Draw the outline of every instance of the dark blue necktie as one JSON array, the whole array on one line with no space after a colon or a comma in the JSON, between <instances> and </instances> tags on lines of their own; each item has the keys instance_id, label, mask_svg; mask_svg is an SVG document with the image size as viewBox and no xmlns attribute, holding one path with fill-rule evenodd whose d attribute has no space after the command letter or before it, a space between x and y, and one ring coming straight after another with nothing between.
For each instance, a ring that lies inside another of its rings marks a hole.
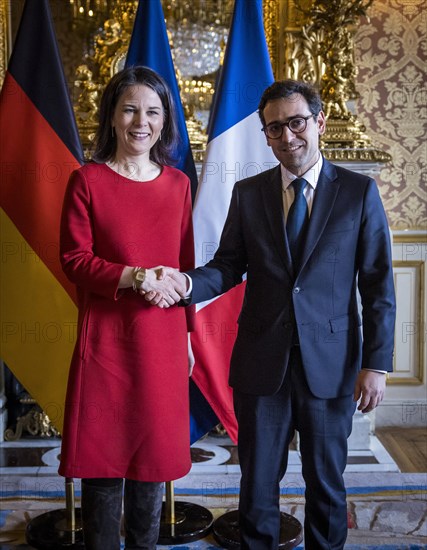
<instances>
[{"instance_id":1,"label":"dark blue necktie","mask_svg":"<svg viewBox=\"0 0 427 550\"><path fill-rule=\"evenodd\" d=\"M294 267L298 266L299 260L304 239L306 226L308 221L308 206L303 191L308 182L303 178L297 178L292 183L295 195L294 200L289 210L286 225L288 240Z\"/></svg>"}]
</instances>

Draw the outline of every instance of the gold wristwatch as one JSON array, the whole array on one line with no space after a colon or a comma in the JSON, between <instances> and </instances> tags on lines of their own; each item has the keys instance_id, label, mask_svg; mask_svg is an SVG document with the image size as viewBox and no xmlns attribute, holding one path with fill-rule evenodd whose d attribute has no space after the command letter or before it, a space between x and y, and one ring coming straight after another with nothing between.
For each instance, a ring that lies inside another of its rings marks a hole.
<instances>
[{"instance_id":1,"label":"gold wristwatch","mask_svg":"<svg viewBox=\"0 0 427 550\"><path fill-rule=\"evenodd\" d=\"M141 289L146 277L146 269L144 268L138 267L133 270L132 276L133 280L133 287L134 291L140 290Z\"/></svg>"}]
</instances>

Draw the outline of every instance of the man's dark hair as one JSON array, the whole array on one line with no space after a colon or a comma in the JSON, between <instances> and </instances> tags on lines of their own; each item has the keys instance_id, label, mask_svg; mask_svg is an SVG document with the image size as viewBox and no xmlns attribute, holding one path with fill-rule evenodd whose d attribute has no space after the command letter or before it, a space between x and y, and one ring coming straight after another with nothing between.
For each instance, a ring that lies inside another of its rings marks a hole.
<instances>
[{"instance_id":1,"label":"man's dark hair","mask_svg":"<svg viewBox=\"0 0 427 550\"><path fill-rule=\"evenodd\" d=\"M263 114L267 102L279 99L286 99L293 95L298 94L302 96L307 101L310 111L313 115L317 116L322 109L322 102L318 90L310 84L289 79L275 82L264 91L258 107L258 112L262 125L265 126L265 120Z\"/></svg>"},{"instance_id":2,"label":"man's dark hair","mask_svg":"<svg viewBox=\"0 0 427 550\"><path fill-rule=\"evenodd\" d=\"M150 159L160 165L176 165L175 153L180 140L177 126L174 102L167 84L161 76L149 68L141 66L134 66L125 69L115 74L107 85L102 96L99 113L99 124L95 140L95 147L93 158L96 162L105 162L113 159L116 152L117 143L115 134L112 130L112 120L118 100L128 87L139 85L147 86L157 93L161 101L164 115L164 123L161 134L161 140L157 141L150 151Z\"/></svg>"}]
</instances>

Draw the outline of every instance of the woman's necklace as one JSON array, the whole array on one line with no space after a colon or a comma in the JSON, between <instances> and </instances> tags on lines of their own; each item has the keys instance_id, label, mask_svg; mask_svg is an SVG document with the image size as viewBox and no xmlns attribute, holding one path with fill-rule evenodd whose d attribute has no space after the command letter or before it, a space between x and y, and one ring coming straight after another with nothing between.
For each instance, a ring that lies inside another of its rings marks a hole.
<instances>
[{"instance_id":1,"label":"woman's necklace","mask_svg":"<svg viewBox=\"0 0 427 550\"><path fill-rule=\"evenodd\" d=\"M126 161L122 164L117 161L109 161L105 164L111 169L122 176L135 181L142 181L140 182L149 181L154 179L160 174L161 168L157 164L151 163L146 168L142 169L140 165L136 162Z\"/></svg>"}]
</instances>

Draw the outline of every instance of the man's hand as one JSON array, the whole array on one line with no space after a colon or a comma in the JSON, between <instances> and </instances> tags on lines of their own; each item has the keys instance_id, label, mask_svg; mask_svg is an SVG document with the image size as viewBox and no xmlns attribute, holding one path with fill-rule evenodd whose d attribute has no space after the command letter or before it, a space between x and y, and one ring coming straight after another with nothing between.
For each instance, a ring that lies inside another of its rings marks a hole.
<instances>
[{"instance_id":1,"label":"man's hand","mask_svg":"<svg viewBox=\"0 0 427 550\"><path fill-rule=\"evenodd\" d=\"M183 297L184 297L188 287L188 278L177 269L171 268L172 267L159 266L156 271L158 279L161 280L167 279L169 277L175 281L175 282L183 292Z\"/></svg>"},{"instance_id":2,"label":"man's hand","mask_svg":"<svg viewBox=\"0 0 427 550\"><path fill-rule=\"evenodd\" d=\"M373 410L380 404L384 397L386 382L386 374L379 372L371 371L366 369L362 369L359 374L356 382L353 401L357 402L360 398L360 402L357 408L359 410L363 413L367 413Z\"/></svg>"},{"instance_id":3,"label":"man's hand","mask_svg":"<svg viewBox=\"0 0 427 550\"><path fill-rule=\"evenodd\" d=\"M173 268L164 268L162 265L146 270L146 276L139 292L153 305L163 308L169 307L177 303L185 296L187 285L186 277Z\"/></svg>"}]
</instances>

